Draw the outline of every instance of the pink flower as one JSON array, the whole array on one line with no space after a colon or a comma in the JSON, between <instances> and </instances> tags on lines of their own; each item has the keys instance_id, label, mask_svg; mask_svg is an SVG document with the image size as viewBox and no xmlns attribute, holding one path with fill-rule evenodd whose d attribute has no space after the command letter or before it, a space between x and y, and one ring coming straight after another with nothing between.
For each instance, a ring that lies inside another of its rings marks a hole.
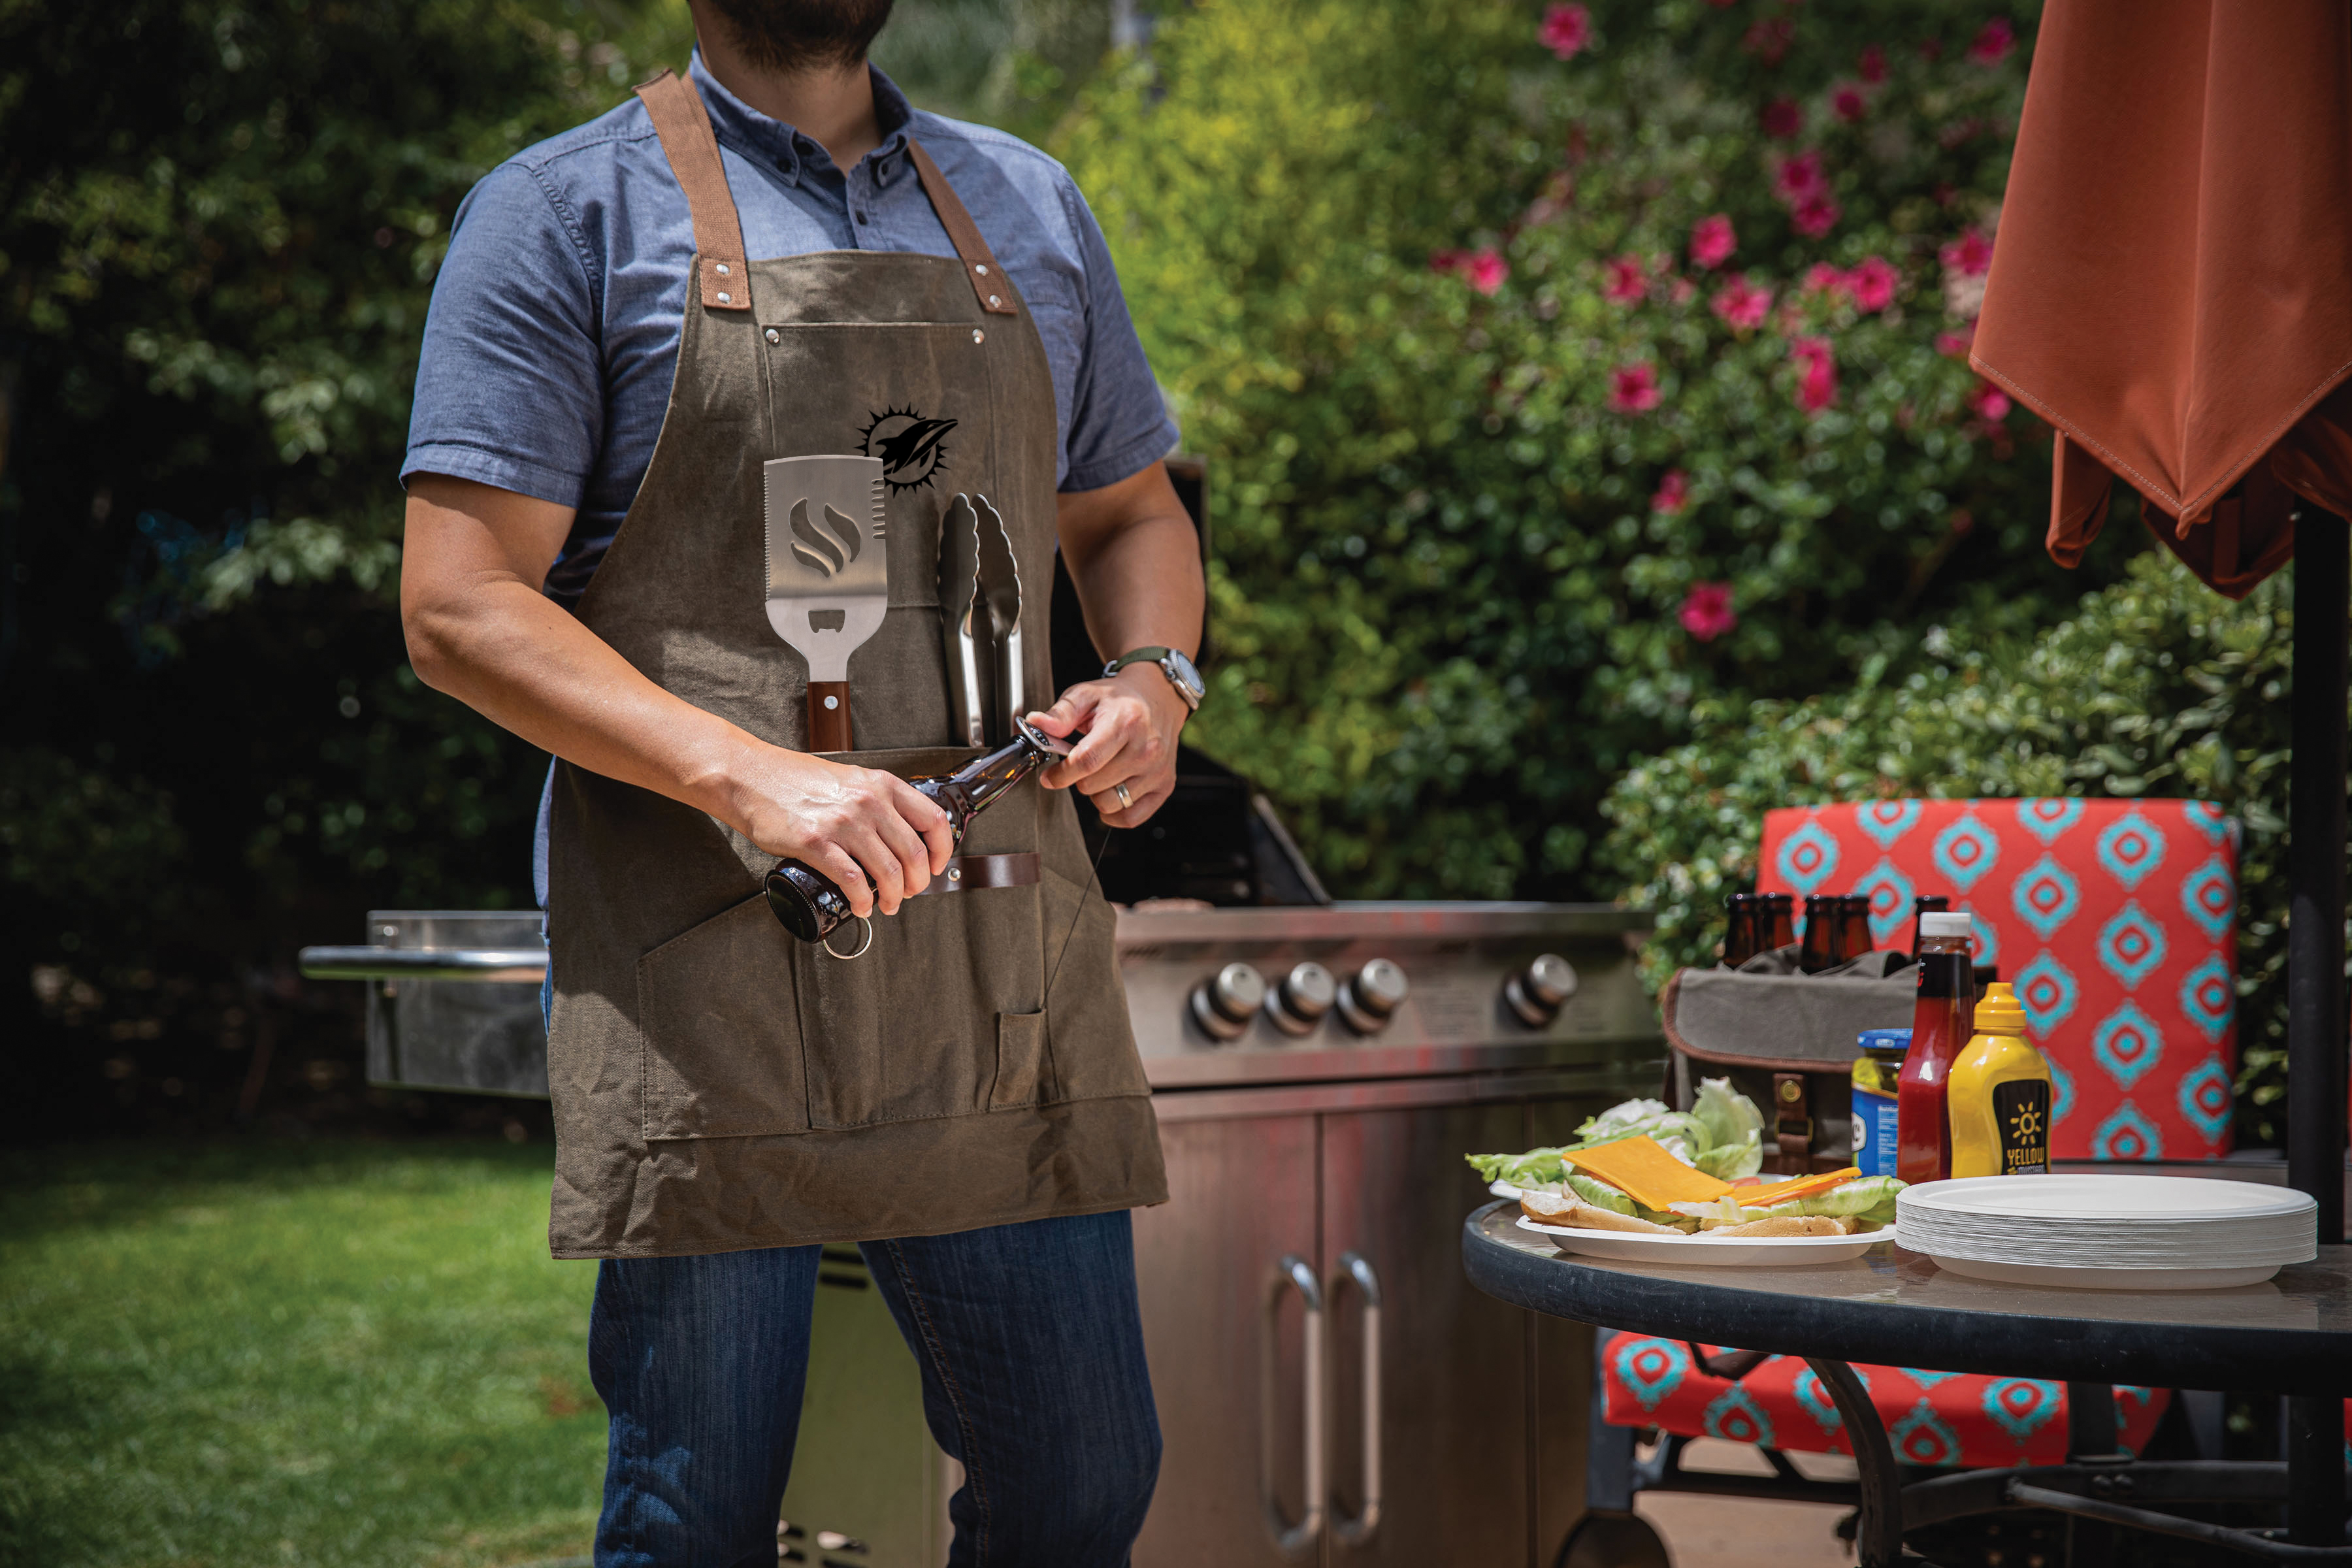
<instances>
[{"instance_id":1,"label":"pink flower","mask_svg":"<svg viewBox=\"0 0 2352 1568\"><path fill-rule=\"evenodd\" d=\"M1604 262L1604 297L1615 303L1627 304L1637 302L1645 297L1647 289L1647 279L1643 265L1638 258L1627 254Z\"/></svg>"},{"instance_id":2,"label":"pink flower","mask_svg":"<svg viewBox=\"0 0 2352 1568\"><path fill-rule=\"evenodd\" d=\"M1685 304L1692 299L1696 291L1696 285L1689 278L1677 276L1669 287L1669 298L1674 305L1680 306Z\"/></svg>"},{"instance_id":3,"label":"pink flower","mask_svg":"<svg viewBox=\"0 0 2352 1568\"><path fill-rule=\"evenodd\" d=\"M1799 205L1792 216L1792 225L1800 235L1809 238L1818 238L1826 235L1836 224L1841 215L1841 208L1824 194L1816 194Z\"/></svg>"},{"instance_id":4,"label":"pink flower","mask_svg":"<svg viewBox=\"0 0 2352 1568\"><path fill-rule=\"evenodd\" d=\"M1845 83L1833 87L1831 97L1831 105L1833 114L1840 120L1850 123L1861 121L1865 115L1867 105L1862 88L1856 84Z\"/></svg>"},{"instance_id":5,"label":"pink flower","mask_svg":"<svg viewBox=\"0 0 2352 1568\"><path fill-rule=\"evenodd\" d=\"M1988 67L1998 64L2009 55L2015 44L2015 30L2006 18L1995 17L1985 24L1968 50L1968 57L1972 62Z\"/></svg>"},{"instance_id":6,"label":"pink flower","mask_svg":"<svg viewBox=\"0 0 2352 1568\"><path fill-rule=\"evenodd\" d=\"M1689 246L1689 252L1694 264L1703 268L1711 269L1729 258L1737 247L1737 236L1727 215L1718 214L1702 219L1694 226Z\"/></svg>"},{"instance_id":7,"label":"pink flower","mask_svg":"<svg viewBox=\"0 0 2352 1568\"><path fill-rule=\"evenodd\" d=\"M1807 270L1801 284L1802 291L1809 293L1825 292L1839 295L1848 294L1852 289L1848 274L1836 267L1823 263L1816 263Z\"/></svg>"},{"instance_id":8,"label":"pink flower","mask_svg":"<svg viewBox=\"0 0 2352 1568\"><path fill-rule=\"evenodd\" d=\"M1937 353L1951 357L1966 359L1971 347L1975 328L1972 322L1957 331L1940 332L1934 341Z\"/></svg>"},{"instance_id":9,"label":"pink flower","mask_svg":"<svg viewBox=\"0 0 2352 1568\"><path fill-rule=\"evenodd\" d=\"M1690 635L1700 641L1712 641L1736 628L1738 620L1732 607L1732 585L1728 583L1701 583L1693 584L1679 612L1680 623Z\"/></svg>"},{"instance_id":10,"label":"pink flower","mask_svg":"<svg viewBox=\"0 0 2352 1568\"><path fill-rule=\"evenodd\" d=\"M1759 119L1759 128L1766 136L1775 139L1785 140L1795 137L1802 130L1802 110L1794 100L1783 98L1769 101L1760 110Z\"/></svg>"},{"instance_id":11,"label":"pink flower","mask_svg":"<svg viewBox=\"0 0 2352 1568\"><path fill-rule=\"evenodd\" d=\"M1747 29L1740 45L1741 50L1759 56L1767 65L1777 66L1787 54L1793 40L1795 26L1791 18L1783 16L1759 19Z\"/></svg>"},{"instance_id":12,"label":"pink flower","mask_svg":"<svg viewBox=\"0 0 2352 1568\"><path fill-rule=\"evenodd\" d=\"M1491 296L1499 289L1509 275L1508 264L1491 247L1483 247L1468 257L1463 268L1464 275L1471 287L1481 295Z\"/></svg>"},{"instance_id":13,"label":"pink flower","mask_svg":"<svg viewBox=\"0 0 2352 1568\"><path fill-rule=\"evenodd\" d=\"M1990 383L1981 381L1968 399L1969 407L1988 423L1997 423L2002 420L2012 406L2011 398L2000 389Z\"/></svg>"},{"instance_id":14,"label":"pink flower","mask_svg":"<svg viewBox=\"0 0 2352 1568\"><path fill-rule=\"evenodd\" d=\"M1940 261L1947 269L1967 279L1981 276L1988 272L1992 255L1992 244L1979 229L1971 226L1956 240L1942 247L1938 253Z\"/></svg>"},{"instance_id":15,"label":"pink flower","mask_svg":"<svg viewBox=\"0 0 2352 1568\"><path fill-rule=\"evenodd\" d=\"M1548 6L1538 31L1538 40L1562 61L1570 59L1585 48L1590 42L1591 27L1590 11L1582 4L1554 4Z\"/></svg>"},{"instance_id":16,"label":"pink flower","mask_svg":"<svg viewBox=\"0 0 2352 1568\"><path fill-rule=\"evenodd\" d=\"M1686 508L1689 499L1689 485L1686 474L1681 469L1671 469L1663 476L1651 501L1651 510L1664 515L1677 515Z\"/></svg>"},{"instance_id":17,"label":"pink flower","mask_svg":"<svg viewBox=\"0 0 2352 1568\"><path fill-rule=\"evenodd\" d=\"M1644 362L1612 371L1609 404L1612 410L1621 413L1643 413L1655 407L1661 399L1654 368Z\"/></svg>"},{"instance_id":18,"label":"pink flower","mask_svg":"<svg viewBox=\"0 0 2352 1568\"><path fill-rule=\"evenodd\" d=\"M1751 330L1762 324L1768 315L1773 296L1769 290L1750 284L1744 274L1733 274L1709 302L1713 312L1735 330Z\"/></svg>"},{"instance_id":19,"label":"pink flower","mask_svg":"<svg viewBox=\"0 0 2352 1568\"><path fill-rule=\"evenodd\" d=\"M1836 400L1837 385L1832 347L1826 338L1799 338L1791 343L1791 359L1802 367L1796 399L1800 407L1808 414L1818 413L1832 405Z\"/></svg>"},{"instance_id":20,"label":"pink flower","mask_svg":"<svg viewBox=\"0 0 2352 1568\"><path fill-rule=\"evenodd\" d=\"M1810 197L1826 193L1827 187L1819 152L1807 152L1780 161L1775 169L1773 190L1774 196L1785 205L1794 206Z\"/></svg>"},{"instance_id":21,"label":"pink flower","mask_svg":"<svg viewBox=\"0 0 2352 1568\"><path fill-rule=\"evenodd\" d=\"M1888 68L1884 48L1876 44L1871 44L1862 50L1859 61L1859 73L1864 82L1872 84L1881 83L1887 79Z\"/></svg>"},{"instance_id":22,"label":"pink flower","mask_svg":"<svg viewBox=\"0 0 2352 1568\"><path fill-rule=\"evenodd\" d=\"M1865 312L1881 311L1893 303L1901 277L1893 266L1881 258L1872 255L1845 275L1844 284L1857 309Z\"/></svg>"}]
</instances>

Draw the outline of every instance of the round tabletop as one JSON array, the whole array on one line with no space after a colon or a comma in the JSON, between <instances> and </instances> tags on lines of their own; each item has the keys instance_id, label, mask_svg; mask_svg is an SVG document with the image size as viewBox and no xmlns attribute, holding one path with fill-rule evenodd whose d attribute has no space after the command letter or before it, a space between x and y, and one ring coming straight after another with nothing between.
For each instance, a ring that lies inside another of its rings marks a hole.
<instances>
[{"instance_id":1,"label":"round tabletop","mask_svg":"<svg viewBox=\"0 0 2352 1568\"><path fill-rule=\"evenodd\" d=\"M1948 1372L2173 1387L2352 1396L2352 1246L2321 1246L2315 1262L2285 1268L2270 1282L2222 1289L2174 1291L2036 1288L1974 1279L1940 1270L1930 1258L1886 1243L1851 1261L1780 1268L1673 1267L1560 1253L1550 1236L1519 1227L1517 1204L1500 1201L1477 1210L1465 1225L1464 1264L1471 1281L1486 1293L1537 1311L1603 1327L1780 1353Z\"/></svg>"}]
</instances>

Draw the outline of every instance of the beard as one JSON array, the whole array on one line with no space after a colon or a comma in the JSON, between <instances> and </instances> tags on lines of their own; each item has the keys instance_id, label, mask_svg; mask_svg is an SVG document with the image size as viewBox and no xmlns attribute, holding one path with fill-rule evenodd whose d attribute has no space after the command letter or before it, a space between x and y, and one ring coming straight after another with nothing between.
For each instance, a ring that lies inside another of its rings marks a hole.
<instances>
[{"instance_id":1,"label":"beard","mask_svg":"<svg viewBox=\"0 0 2352 1568\"><path fill-rule=\"evenodd\" d=\"M708 0L750 63L759 68L787 73L851 68L865 60L870 44L889 17L894 0Z\"/></svg>"}]
</instances>

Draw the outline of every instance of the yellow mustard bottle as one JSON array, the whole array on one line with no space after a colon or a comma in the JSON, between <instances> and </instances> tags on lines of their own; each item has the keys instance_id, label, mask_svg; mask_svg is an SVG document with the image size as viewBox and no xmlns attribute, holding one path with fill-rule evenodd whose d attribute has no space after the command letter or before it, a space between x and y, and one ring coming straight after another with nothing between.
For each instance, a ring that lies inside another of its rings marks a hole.
<instances>
[{"instance_id":1,"label":"yellow mustard bottle","mask_svg":"<svg viewBox=\"0 0 2352 1568\"><path fill-rule=\"evenodd\" d=\"M1950 1069L1947 1104L1951 1140L1950 1175L1954 1178L2047 1173L2053 1087L2048 1062L2025 1037L2025 1015L2011 984L1994 982L1975 1003L1973 1034Z\"/></svg>"}]
</instances>

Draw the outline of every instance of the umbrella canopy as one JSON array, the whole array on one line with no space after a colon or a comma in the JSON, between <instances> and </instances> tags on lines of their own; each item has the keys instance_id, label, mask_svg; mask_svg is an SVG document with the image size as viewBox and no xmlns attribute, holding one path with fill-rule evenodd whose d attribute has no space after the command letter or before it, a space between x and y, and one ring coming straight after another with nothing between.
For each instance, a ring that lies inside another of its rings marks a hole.
<instances>
[{"instance_id":1,"label":"umbrella canopy","mask_svg":"<svg viewBox=\"0 0 2352 1568\"><path fill-rule=\"evenodd\" d=\"M2118 476L2168 520L2150 526L2204 581L2234 598L2285 563L2294 547L2290 510L2303 500L2352 513L2352 7L2337 0L2052 0L2044 10L1971 363L2058 431L2049 551L2072 566L2103 524Z\"/></svg>"}]
</instances>

